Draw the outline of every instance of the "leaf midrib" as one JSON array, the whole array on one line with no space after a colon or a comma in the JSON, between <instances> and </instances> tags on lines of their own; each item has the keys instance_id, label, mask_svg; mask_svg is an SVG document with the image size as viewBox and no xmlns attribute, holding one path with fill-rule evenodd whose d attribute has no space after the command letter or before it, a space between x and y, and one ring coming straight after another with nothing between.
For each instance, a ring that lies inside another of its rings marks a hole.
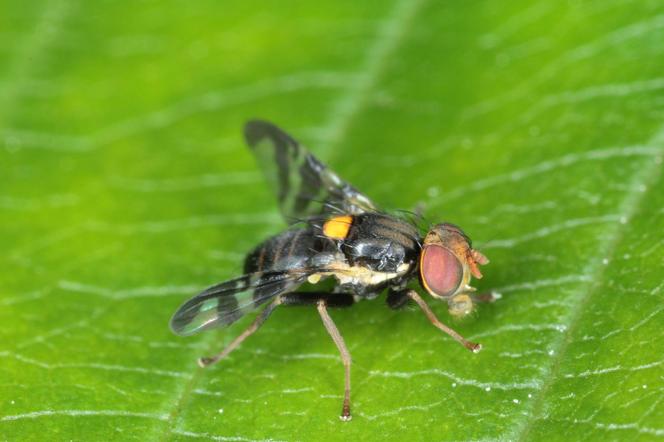
<instances>
[{"instance_id":1,"label":"leaf midrib","mask_svg":"<svg viewBox=\"0 0 664 442\"><path fill-rule=\"evenodd\" d=\"M623 214L625 222L614 223L602 237L607 240L601 242L594 255L595 259L587 266L588 271L583 273L589 282L580 286L576 293L570 297L577 300L570 309L567 320L562 322L568 325L552 347L554 354L542 372L542 387L534 397L529 410L524 414L524 418L512 433L502 438L504 440L516 440L523 441L527 440L534 424L538 421L540 413L545 405L548 393L559 378L561 364L564 360L572 338L581 321L586 307L591 303L594 296L602 289L605 276L608 266L604 265L602 261L607 258L611 261L626 232L634 215L638 213L653 188L652 184L656 183L660 177L662 168L659 162L651 160L650 164L634 173L630 183L633 190L626 195L621 204L619 213ZM657 146L664 140L664 126L661 127L646 145ZM648 188L646 192L639 191L644 186Z\"/></svg>"}]
</instances>

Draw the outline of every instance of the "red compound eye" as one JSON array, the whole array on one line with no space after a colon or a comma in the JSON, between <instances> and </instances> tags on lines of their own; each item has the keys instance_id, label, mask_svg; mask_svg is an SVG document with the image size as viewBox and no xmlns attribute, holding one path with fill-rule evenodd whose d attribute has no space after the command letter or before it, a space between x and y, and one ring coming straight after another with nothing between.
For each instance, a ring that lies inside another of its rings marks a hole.
<instances>
[{"instance_id":1,"label":"red compound eye","mask_svg":"<svg viewBox=\"0 0 664 442\"><path fill-rule=\"evenodd\" d=\"M428 245L423 249L420 264L420 270L421 278L427 290L438 296L445 297L452 295L456 291L460 284L463 276L463 269L461 264L455 255L450 251L442 246L432 245Z\"/></svg>"}]
</instances>

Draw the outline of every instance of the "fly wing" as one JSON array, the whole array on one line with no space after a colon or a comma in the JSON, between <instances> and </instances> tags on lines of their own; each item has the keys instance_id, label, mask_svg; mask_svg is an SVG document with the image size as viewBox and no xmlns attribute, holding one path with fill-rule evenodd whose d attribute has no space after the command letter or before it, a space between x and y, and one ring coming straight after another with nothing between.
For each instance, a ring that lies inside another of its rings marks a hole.
<instances>
[{"instance_id":1,"label":"fly wing","mask_svg":"<svg viewBox=\"0 0 664 442\"><path fill-rule=\"evenodd\" d=\"M175 334L186 336L211 328L228 326L269 299L280 294L296 289L312 272L296 270L282 271L254 272L210 287L182 304L173 316L170 322L170 327Z\"/></svg>"},{"instance_id":2,"label":"fly wing","mask_svg":"<svg viewBox=\"0 0 664 442\"><path fill-rule=\"evenodd\" d=\"M245 125L245 137L271 187L275 190L281 212L289 223L319 215L343 213L351 215L378 210L376 205L367 197L337 175L323 164L294 139L276 126L268 122L253 119Z\"/></svg>"}]
</instances>

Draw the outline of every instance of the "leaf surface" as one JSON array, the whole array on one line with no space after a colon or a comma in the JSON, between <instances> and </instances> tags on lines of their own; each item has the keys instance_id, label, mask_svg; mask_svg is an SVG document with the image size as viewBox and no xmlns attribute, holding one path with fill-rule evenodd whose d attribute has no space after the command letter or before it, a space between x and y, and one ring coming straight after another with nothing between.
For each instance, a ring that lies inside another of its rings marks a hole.
<instances>
[{"instance_id":1,"label":"leaf surface","mask_svg":"<svg viewBox=\"0 0 664 442\"><path fill-rule=\"evenodd\" d=\"M402 0L377 4L334 2L268 2L258 8L245 2L140 3L55 1L39 6L31 2L4 1L0 36L0 324L0 436L9 440L152 440L652 440L664 437L664 297L662 280L664 259L664 84L663 69L664 7L657 1L460 3ZM478 285L481 290L498 289L501 301L479 307L473 318L454 324L442 305L428 299L438 315L485 349L472 355L432 327L418 310L390 311L380 299L331 313L353 354L353 422L339 422L344 370L314 308L281 309L228 359L210 369L197 369L195 358L217 351L247 326L249 317L227 330L181 339L166 328L171 314L184 299L208 285L238 275L245 251L285 226L240 134L243 122L254 116L274 121L306 144L315 154L383 207L410 209L422 202L429 222L449 221L461 225L491 262Z\"/></svg>"}]
</instances>

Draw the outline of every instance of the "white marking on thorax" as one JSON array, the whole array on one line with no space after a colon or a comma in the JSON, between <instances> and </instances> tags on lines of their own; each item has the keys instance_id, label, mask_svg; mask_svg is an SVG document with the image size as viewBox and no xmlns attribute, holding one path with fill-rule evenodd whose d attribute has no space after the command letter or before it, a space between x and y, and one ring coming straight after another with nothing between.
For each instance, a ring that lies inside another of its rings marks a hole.
<instances>
[{"instance_id":1,"label":"white marking on thorax","mask_svg":"<svg viewBox=\"0 0 664 442\"><path fill-rule=\"evenodd\" d=\"M372 270L363 266L351 266L344 262L336 262L329 266L333 271L326 274L335 276L340 284L365 285L370 286L382 283L387 281L404 275L408 270L410 266L404 262L398 267L396 272L383 272Z\"/></svg>"}]
</instances>

